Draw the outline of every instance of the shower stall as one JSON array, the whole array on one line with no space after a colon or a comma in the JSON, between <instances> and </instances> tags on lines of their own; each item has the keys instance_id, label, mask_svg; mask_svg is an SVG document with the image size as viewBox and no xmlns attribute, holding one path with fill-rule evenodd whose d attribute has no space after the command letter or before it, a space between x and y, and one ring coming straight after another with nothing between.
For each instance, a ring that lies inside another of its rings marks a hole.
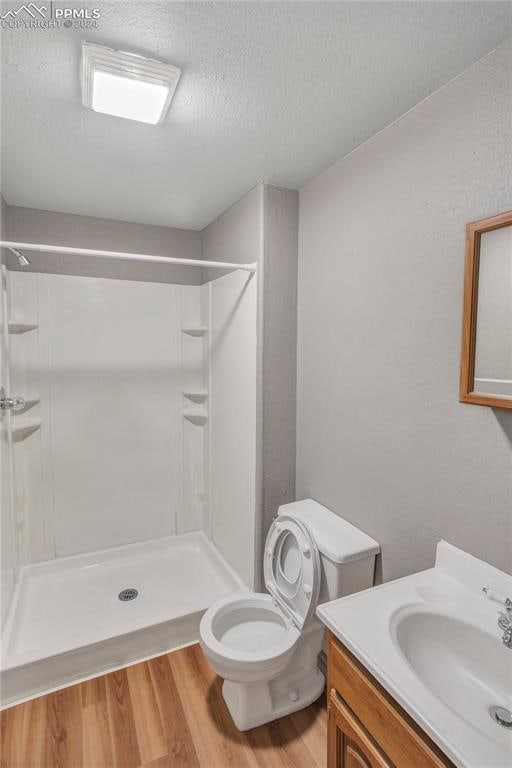
<instances>
[{"instance_id":1,"label":"shower stall","mask_svg":"<svg viewBox=\"0 0 512 768\"><path fill-rule=\"evenodd\" d=\"M257 280L254 268L224 270L208 282L188 284L11 270L1 266L1 379L2 579L2 705L6 705L195 641L202 612L215 600L237 589L253 589L256 583L257 307ZM197 277L198 265L186 267Z\"/></svg>"}]
</instances>

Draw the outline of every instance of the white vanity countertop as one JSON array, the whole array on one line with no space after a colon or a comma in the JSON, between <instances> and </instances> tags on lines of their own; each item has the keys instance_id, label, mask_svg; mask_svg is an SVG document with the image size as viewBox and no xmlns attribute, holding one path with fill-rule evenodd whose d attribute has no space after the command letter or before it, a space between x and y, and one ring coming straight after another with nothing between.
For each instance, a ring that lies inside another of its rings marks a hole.
<instances>
[{"instance_id":1,"label":"white vanity countertop","mask_svg":"<svg viewBox=\"0 0 512 768\"><path fill-rule=\"evenodd\" d=\"M482 587L486 586L505 596L512 597L512 577L442 541L438 546L435 568L318 606L317 615L459 768L512 768L512 730L499 725L492 719L489 708L496 705L512 710L512 650L503 646L497 620L504 607L482 595Z\"/></svg>"}]
</instances>

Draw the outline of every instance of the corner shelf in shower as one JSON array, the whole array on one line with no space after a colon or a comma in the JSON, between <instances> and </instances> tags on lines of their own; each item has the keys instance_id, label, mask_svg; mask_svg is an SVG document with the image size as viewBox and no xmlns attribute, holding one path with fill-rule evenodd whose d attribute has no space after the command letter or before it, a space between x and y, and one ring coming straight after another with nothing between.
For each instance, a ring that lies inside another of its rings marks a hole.
<instances>
[{"instance_id":1,"label":"corner shelf in shower","mask_svg":"<svg viewBox=\"0 0 512 768\"><path fill-rule=\"evenodd\" d=\"M203 337L207 334L208 328L205 326L193 326L187 327L182 328L182 332L188 335L195 337Z\"/></svg>"},{"instance_id":2,"label":"corner shelf in shower","mask_svg":"<svg viewBox=\"0 0 512 768\"><path fill-rule=\"evenodd\" d=\"M31 396L22 396L25 403L24 408L17 408L17 414L23 414L25 413L39 403L41 399L40 395L36 394Z\"/></svg>"},{"instance_id":3,"label":"corner shelf in shower","mask_svg":"<svg viewBox=\"0 0 512 768\"><path fill-rule=\"evenodd\" d=\"M208 413L204 410L198 410L196 411L183 411L183 415L185 419L198 426L204 426L208 418Z\"/></svg>"},{"instance_id":4,"label":"corner shelf in shower","mask_svg":"<svg viewBox=\"0 0 512 768\"><path fill-rule=\"evenodd\" d=\"M29 331L37 329L39 327L37 323L22 322L15 321L17 322L8 322L8 328L9 334L13 334L17 335L25 333Z\"/></svg>"},{"instance_id":5,"label":"corner shelf in shower","mask_svg":"<svg viewBox=\"0 0 512 768\"><path fill-rule=\"evenodd\" d=\"M43 420L39 418L25 419L13 420L12 431L13 440L17 441L22 440L40 428Z\"/></svg>"},{"instance_id":6,"label":"corner shelf in shower","mask_svg":"<svg viewBox=\"0 0 512 768\"><path fill-rule=\"evenodd\" d=\"M187 390L183 392L184 397L195 403L200 404L204 403L208 396L208 392L205 390Z\"/></svg>"}]
</instances>

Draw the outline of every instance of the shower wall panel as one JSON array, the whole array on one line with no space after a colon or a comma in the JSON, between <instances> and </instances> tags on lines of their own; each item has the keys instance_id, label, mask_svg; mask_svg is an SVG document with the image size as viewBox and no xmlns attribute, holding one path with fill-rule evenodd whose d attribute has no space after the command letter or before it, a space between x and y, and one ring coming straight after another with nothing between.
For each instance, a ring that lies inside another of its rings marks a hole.
<instances>
[{"instance_id":1,"label":"shower wall panel","mask_svg":"<svg viewBox=\"0 0 512 768\"><path fill-rule=\"evenodd\" d=\"M12 493L13 478L12 473L12 442L9 435L8 427L13 414L9 412L4 412L1 417L0 436L0 501L1 505L0 524L0 627L2 630L13 592L18 570L18 559L15 538L15 524ZM8 304L6 271L5 266L0 265L0 384L5 390L7 396L10 391L9 336L7 332Z\"/></svg>"},{"instance_id":2,"label":"shower wall panel","mask_svg":"<svg viewBox=\"0 0 512 768\"><path fill-rule=\"evenodd\" d=\"M213 541L230 564L249 587L253 587L256 513L256 313L257 283L256 276L238 270L209 283L210 296L210 380L211 394L209 483L210 487L210 510Z\"/></svg>"},{"instance_id":3,"label":"shower wall panel","mask_svg":"<svg viewBox=\"0 0 512 768\"><path fill-rule=\"evenodd\" d=\"M89 551L176 533L176 520L183 492L181 380L180 288L168 285L54 275L48 282L50 315L51 429L54 487L55 543L57 556Z\"/></svg>"},{"instance_id":4,"label":"shower wall panel","mask_svg":"<svg viewBox=\"0 0 512 768\"><path fill-rule=\"evenodd\" d=\"M35 325L33 329L24 333L10 335L12 392L26 400L27 405L24 410L14 415L14 426L20 421L41 421L44 426L13 441L14 465L14 505L17 524L17 543L21 561L25 563L54 558L54 540L51 514L53 493L51 467L48 440L49 434L49 399L50 385L48 365L49 346L48 341L47 304L44 291L41 297L38 274L8 272L10 304L10 321Z\"/></svg>"},{"instance_id":5,"label":"shower wall panel","mask_svg":"<svg viewBox=\"0 0 512 768\"><path fill-rule=\"evenodd\" d=\"M200 528L203 521L203 429L194 426L195 433L185 427L183 391L189 386L202 386L203 366L202 349L189 350L181 329L185 324L200 324L200 287L59 275L11 273L16 310L39 323L39 328L24 335L28 346L13 368L23 395L37 391L40 401L35 410L42 418L42 428L19 444L17 497L25 563L96 550Z\"/></svg>"}]
</instances>

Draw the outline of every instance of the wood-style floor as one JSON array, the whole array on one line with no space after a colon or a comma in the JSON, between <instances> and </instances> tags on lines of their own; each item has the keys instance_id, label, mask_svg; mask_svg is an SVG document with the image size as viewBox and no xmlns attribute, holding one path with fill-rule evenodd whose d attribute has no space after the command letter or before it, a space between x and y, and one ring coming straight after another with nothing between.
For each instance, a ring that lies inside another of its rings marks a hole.
<instances>
[{"instance_id":1,"label":"wood-style floor","mask_svg":"<svg viewBox=\"0 0 512 768\"><path fill-rule=\"evenodd\" d=\"M6 710L1 715L1 768L326 768L326 713L323 699L304 710L269 724L244 733L238 732L232 722L221 695L221 681L209 668L198 645L194 646L67 688Z\"/></svg>"}]
</instances>

